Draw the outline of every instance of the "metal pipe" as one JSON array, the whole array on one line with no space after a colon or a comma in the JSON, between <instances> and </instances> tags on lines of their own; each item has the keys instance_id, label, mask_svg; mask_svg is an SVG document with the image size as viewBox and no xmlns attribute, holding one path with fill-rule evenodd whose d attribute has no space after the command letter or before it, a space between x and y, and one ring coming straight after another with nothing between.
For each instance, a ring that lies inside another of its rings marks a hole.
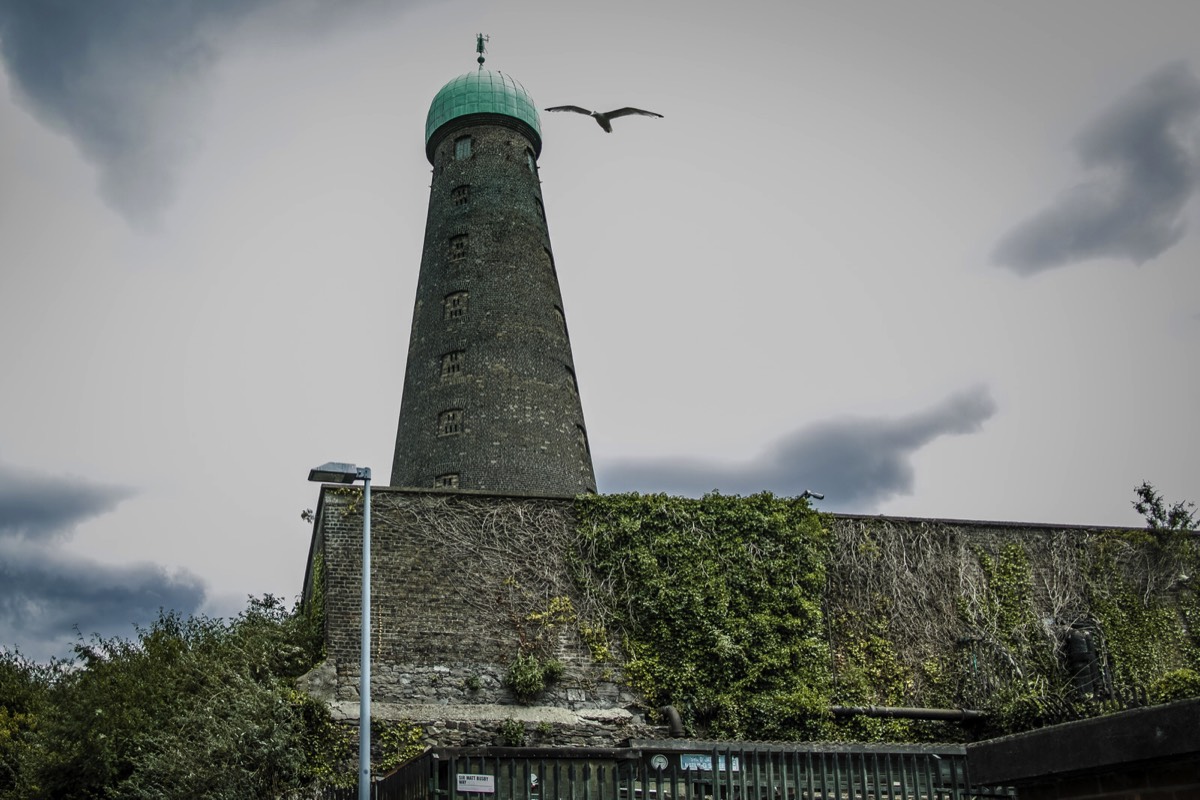
<instances>
[{"instance_id":1,"label":"metal pipe","mask_svg":"<svg viewBox=\"0 0 1200 800\"><path fill-rule=\"evenodd\" d=\"M844 706L836 705L831 707L831 713L835 716L864 716L880 718L899 718L965 722L980 721L988 716L984 711L968 709L944 709L865 706Z\"/></svg>"},{"instance_id":2,"label":"metal pipe","mask_svg":"<svg viewBox=\"0 0 1200 800\"><path fill-rule=\"evenodd\" d=\"M371 783L371 659L370 646L371 624L370 606L371 602L371 550L370 546L371 528L371 468L361 468L358 475L364 480L363 501L363 529L361 595L360 692L359 733L360 738L358 796L359 800L369 800Z\"/></svg>"},{"instance_id":3,"label":"metal pipe","mask_svg":"<svg viewBox=\"0 0 1200 800\"><path fill-rule=\"evenodd\" d=\"M685 734L684 728L681 717L677 709L672 705L665 705L658 710L667 718L669 730L669 736L672 738L683 738Z\"/></svg>"}]
</instances>

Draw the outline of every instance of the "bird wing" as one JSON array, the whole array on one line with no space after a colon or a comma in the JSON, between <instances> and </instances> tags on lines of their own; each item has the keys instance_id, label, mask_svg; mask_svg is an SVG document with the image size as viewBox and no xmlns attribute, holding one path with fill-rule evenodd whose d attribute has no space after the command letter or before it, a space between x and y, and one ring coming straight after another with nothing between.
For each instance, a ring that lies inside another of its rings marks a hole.
<instances>
[{"instance_id":1,"label":"bird wing","mask_svg":"<svg viewBox=\"0 0 1200 800\"><path fill-rule=\"evenodd\" d=\"M636 114L660 118L664 116L654 112L631 107L626 107L608 112L603 115L611 119L629 115Z\"/></svg>"},{"instance_id":2,"label":"bird wing","mask_svg":"<svg viewBox=\"0 0 1200 800\"><path fill-rule=\"evenodd\" d=\"M564 105L562 106L551 107L543 109L546 111L570 111L590 116L593 112L587 109L573 105Z\"/></svg>"}]
</instances>

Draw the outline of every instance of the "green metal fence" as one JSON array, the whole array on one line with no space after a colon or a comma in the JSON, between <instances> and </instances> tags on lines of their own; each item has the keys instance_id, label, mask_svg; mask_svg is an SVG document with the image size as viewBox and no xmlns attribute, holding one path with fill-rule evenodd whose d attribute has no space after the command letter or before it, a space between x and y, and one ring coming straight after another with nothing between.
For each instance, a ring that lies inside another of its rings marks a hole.
<instances>
[{"instance_id":1,"label":"green metal fence","mask_svg":"<svg viewBox=\"0 0 1200 800\"><path fill-rule=\"evenodd\" d=\"M768 745L752 747L669 741L640 743L632 748L444 748L431 750L374 784L372 796L382 800L970 800L1016 796L1012 790L971 786L964 747L953 745ZM339 798L341 793L325 793L325 798Z\"/></svg>"}]
</instances>

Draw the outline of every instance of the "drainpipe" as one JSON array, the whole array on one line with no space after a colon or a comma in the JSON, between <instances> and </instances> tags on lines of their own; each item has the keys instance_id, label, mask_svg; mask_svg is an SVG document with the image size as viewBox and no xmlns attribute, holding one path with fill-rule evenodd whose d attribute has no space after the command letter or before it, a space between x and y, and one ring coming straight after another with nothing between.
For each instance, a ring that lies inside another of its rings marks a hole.
<instances>
[{"instance_id":1,"label":"drainpipe","mask_svg":"<svg viewBox=\"0 0 1200 800\"><path fill-rule=\"evenodd\" d=\"M864 716L882 718L896 718L964 722L974 722L986 718L986 712L968 709L941 709L864 706L831 706L833 716Z\"/></svg>"},{"instance_id":2,"label":"drainpipe","mask_svg":"<svg viewBox=\"0 0 1200 800\"><path fill-rule=\"evenodd\" d=\"M669 734L670 738L683 738L685 733L681 717L677 709L672 705L667 705L660 708L659 712L665 716L668 722Z\"/></svg>"}]
</instances>

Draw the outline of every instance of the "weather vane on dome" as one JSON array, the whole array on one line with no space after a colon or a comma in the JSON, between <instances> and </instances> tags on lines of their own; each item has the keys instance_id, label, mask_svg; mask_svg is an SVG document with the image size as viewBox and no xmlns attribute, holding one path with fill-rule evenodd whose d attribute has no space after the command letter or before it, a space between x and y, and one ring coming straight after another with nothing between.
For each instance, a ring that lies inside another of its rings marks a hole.
<instances>
[{"instance_id":1,"label":"weather vane on dome","mask_svg":"<svg viewBox=\"0 0 1200 800\"><path fill-rule=\"evenodd\" d=\"M489 41L490 37L480 33L477 36L477 44L476 49L479 54L477 60L479 64L479 68L481 71L485 61L484 54L486 51L485 42Z\"/></svg>"}]
</instances>

